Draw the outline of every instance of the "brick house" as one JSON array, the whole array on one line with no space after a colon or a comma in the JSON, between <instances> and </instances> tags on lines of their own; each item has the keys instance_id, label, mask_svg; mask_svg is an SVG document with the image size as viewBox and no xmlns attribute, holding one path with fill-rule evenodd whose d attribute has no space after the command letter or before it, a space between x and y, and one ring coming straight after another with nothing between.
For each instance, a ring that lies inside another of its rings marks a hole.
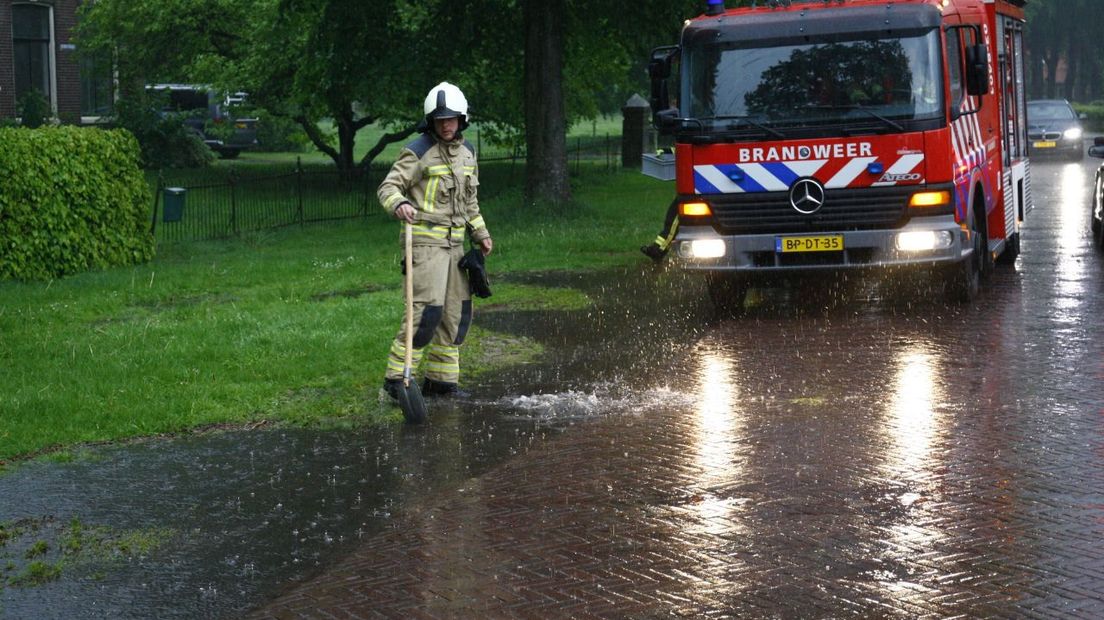
<instances>
[{"instance_id":1,"label":"brick house","mask_svg":"<svg viewBox=\"0 0 1104 620\"><path fill-rule=\"evenodd\" d=\"M0 117L13 117L19 114L17 102L21 95L31 89L38 89L49 100L55 116L66 122L91 122L110 112L113 99L110 72L100 71L93 59L78 56L73 34L80 0L0 0Z\"/></svg>"}]
</instances>

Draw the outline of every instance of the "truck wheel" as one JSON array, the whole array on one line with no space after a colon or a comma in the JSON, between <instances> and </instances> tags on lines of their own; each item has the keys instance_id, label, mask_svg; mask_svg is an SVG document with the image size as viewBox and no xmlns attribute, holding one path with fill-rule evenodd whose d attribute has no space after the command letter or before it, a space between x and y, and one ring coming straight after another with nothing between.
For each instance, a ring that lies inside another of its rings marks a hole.
<instances>
[{"instance_id":1,"label":"truck wheel","mask_svg":"<svg viewBox=\"0 0 1104 620\"><path fill-rule=\"evenodd\" d=\"M997 259L997 263L1004 265L1013 264L1020 253L1020 233L1013 233L1013 235L1008 239L1004 250Z\"/></svg>"},{"instance_id":2,"label":"truck wheel","mask_svg":"<svg viewBox=\"0 0 1104 620\"><path fill-rule=\"evenodd\" d=\"M743 313L745 300L747 292L750 287L746 278L727 274L708 274L707 279L707 286L710 298L718 314L726 316L738 316Z\"/></svg>"}]
</instances>

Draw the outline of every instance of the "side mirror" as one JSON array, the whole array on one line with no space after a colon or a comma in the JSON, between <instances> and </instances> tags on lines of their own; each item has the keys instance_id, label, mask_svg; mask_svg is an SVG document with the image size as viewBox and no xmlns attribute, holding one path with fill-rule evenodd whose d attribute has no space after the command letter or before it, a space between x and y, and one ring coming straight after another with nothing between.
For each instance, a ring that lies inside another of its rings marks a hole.
<instances>
[{"instance_id":1,"label":"side mirror","mask_svg":"<svg viewBox=\"0 0 1104 620\"><path fill-rule=\"evenodd\" d=\"M1104 145L1095 145L1088 148L1088 155L1092 157L1104 159Z\"/></svg>"},{"instance_id":2,"label":"side mirror","mask_svg":"<svg viewBox=\"0 0 1104 620\"><path fill-rule=\"evenodd\" d=\"M675 124L674 120L678 118L678 109L670 106L670 93L668 81L670 79L673 59L677 56L679 50L678 46L664 46L653 50L648 66L648 71L651 82L651 91L650 104L653 111L653 124L662 133L670 132Z\"/></svg>"},{"instance_id":3,"label":"side mirror","mask_svg":"<svg viewBox=\"0 0 1104 620\"><path fill-rule=\"evenodd\" d=\"M1088 119L1088 115L1085 113L1079 113L1078 115L1078 119L1081 120L1086 120Z\"/></svg>"},{"instance_id":4,"label":"side mirror","mask_svg":"<svg viewBox=\"0 0 1104 620\"><path fill-rule=\"evenodd\" d=\"M988 94L989 88L989 74L988 51L983 44L967 46L965 50L967 93L973 96L979 96Z\"/></svg>"}]
</instances>

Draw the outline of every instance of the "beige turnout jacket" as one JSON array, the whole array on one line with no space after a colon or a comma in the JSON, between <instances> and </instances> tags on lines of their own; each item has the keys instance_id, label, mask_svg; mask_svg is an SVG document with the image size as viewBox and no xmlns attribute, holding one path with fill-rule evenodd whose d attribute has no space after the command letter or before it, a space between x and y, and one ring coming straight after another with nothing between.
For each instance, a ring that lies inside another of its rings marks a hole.
<instances>
[{"instance_id":1,"label":"beige turnout jacket","mask_svg":"<svg viewBox=\"0 0 1104 620\"><path fill-rule=\"evenodd\" d=\"M474 243L478 243L490 236L478 207L478 168L474 146L464 139L444 143L428 132L403 148L398 159L378 189L378 199L389 215L405 201L410 203L416 210L416 223L413 230L414 244L444 246L463 244L465 229L470 229Z\"/></svg>"}]
</instances>

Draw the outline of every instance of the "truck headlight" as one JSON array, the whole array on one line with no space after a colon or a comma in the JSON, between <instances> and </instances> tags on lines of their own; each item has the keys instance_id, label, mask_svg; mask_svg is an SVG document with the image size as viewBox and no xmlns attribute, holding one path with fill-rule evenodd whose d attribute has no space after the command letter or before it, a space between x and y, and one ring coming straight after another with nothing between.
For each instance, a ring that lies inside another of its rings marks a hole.
<instances>
[{"instance_id":1,"label":"truck headlight","mask_svg":"<svg viewBox=\"0 0 1104 620\"><path fill-rule=\"evenodd\" d=\"M896 246L899 251L906 252L922 252L950 248L953 242L953 237L949 231L907 231L896 234Z\"/></svg>"},{"instance_id":2,"label":"truck headlight","mask_svg":"<svg viewBox=\"0 0 1104 620\"><path fill-rule=\"evenodd\" d=\"M727 249L724 239L696 239L689 241L684 241L680 243L678 253L681 258L692 259L713 259L725 256Z\"/></svg>"}]
</instances>

